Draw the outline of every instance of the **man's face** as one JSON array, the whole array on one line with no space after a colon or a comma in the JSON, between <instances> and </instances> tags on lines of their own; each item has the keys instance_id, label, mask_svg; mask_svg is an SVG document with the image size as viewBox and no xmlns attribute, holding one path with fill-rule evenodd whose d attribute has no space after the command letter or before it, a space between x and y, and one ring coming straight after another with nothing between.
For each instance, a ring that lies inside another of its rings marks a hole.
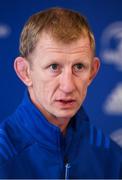
<instances>
[{"instance_id":1,"label":"man's face","mask_svg":"<svg viewBox=\"0 0 122 180\"><path fill-rule=\"evenodd\" d=\"M90 43L88 38L81 37L78 41L73 42L69 44L64 44L56 41L47 34L43 34L40 39L31 57L32 65L30 72L30 75L32 80L32 84L29 89L30 96L33 102L44 115L47 119L56 118L56 119L61 118L68 119L75 115L78 110L82 104L86 95L88 85L90 84L92 77L91 78L93 71L95 62L92 51L90 47Z\"/></svg>"}]
</instances>

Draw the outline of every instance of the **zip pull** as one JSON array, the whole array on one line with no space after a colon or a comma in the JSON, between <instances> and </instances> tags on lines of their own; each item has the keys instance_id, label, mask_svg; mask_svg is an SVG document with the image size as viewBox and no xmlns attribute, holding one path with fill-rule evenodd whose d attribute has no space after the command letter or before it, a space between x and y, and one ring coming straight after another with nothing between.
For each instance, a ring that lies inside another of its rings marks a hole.
<instances>
[{"instance_id":1,"label":"zip pull","mask_svg":"<svg viewBox=\"0 0 122 180\"><path fill-rule=\"evenodd\" d=\"M69 170L71 166L70 163L67 163L65 166L65 180L68 180L69 178Z\"/></svg>"}]
</instances>

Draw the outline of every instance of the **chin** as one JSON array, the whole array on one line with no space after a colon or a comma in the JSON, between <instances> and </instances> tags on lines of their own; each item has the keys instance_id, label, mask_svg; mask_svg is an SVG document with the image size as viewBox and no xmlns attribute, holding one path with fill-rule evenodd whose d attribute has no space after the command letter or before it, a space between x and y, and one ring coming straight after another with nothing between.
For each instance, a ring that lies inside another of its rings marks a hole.
<instances>
[{"instance_id":1,"label":"chin","mask_svg":"<svg viewBox=\"0 0 122 180\"><path fill-rule=\"evenodd\" d=\"M68 113L62 113L57 115L57 117L65 119L70 119L77 113L75 112L72 112Z\"/></svg>"}]
</instances>

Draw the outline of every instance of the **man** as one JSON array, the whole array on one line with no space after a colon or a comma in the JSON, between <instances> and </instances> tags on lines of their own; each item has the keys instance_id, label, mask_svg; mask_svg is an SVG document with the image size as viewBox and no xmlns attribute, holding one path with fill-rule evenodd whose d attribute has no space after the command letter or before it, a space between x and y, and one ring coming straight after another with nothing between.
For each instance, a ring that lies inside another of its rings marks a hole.
<instances>
[{"instance_id":1,"label":"man","mask_svg":"<svg viewBox=\"0 0 122 180\"><path fill-rule=\"evenodd\" d=\"M121 152L119 147L102 134L101 130L96 129L92 124L91 126L88 118L84 111L82 105L87 92L87 89L98 72L100 64L99 59L95 55L95 44L94 37L85 18L78 13L67 9L59 8L53 8L40 12L32 16L25 25L20 38L20 57L15 58L14 67L18 76L27 87L24 99L13 115L4 120L0 127L0 178L57 178L67 179L70 178L74 179L79 178L120 178L121 158Z\"/></svg>"}]
</instances>

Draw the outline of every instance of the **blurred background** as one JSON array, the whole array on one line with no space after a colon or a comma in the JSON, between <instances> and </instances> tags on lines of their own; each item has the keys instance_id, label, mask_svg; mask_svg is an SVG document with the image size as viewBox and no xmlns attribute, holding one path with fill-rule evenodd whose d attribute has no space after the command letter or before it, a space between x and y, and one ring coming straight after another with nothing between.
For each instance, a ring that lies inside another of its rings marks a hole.
<instances>
[{"instance_id":1,"label":"blurred background","mask_svg":"<svg viewBox=\"0 0 122 180\"><path fill-rule=\"evenodd\" d=\"M13 66L13 62L15 57L19 55L18 47L19 45L19 37L24 24L30 15L38 11L51 7L63 7L73 9L78 11L82 14L86 16L94 34L96 38L96 55L100 58L101 62L101 68L98 74L93 83L89 88L87 97L84 103L84 106L90 118L90 121L96 126L103 129L104 133L111 136L118 144L122 146L122 0L101 0L103 1L95 0L19 0L1 0L0 3L0 121L1 121L13 112L21 101L22 99L25 87L17 77L14 71Z\"/></svg>"}]
</instances>

